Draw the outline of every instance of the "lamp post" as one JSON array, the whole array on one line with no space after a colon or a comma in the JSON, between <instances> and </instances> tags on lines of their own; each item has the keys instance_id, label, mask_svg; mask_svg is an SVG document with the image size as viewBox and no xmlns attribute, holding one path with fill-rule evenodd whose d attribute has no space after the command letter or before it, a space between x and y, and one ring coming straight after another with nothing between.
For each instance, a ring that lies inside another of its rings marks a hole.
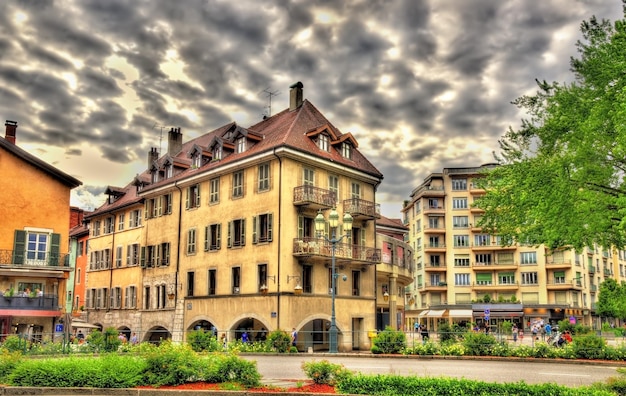
<instances>
[{"instance_id":1,"label":"lamp post","mask_svg":"<svg viewBox=\"0 0 626 396\"><path fill-rule=\"evenodd\" d=\"M331 244L331 261L332 265L331 274L331 323L329 331L329 353L338 353L337 340L338 330L336 324L335 304L336 286L336 280L338 276L336 269L336 258L335 256L336 244L341 242L344 237L348 236L352 228L353 218L348 212L343 216L343 229L344 233L340 236L336 236L336 229L339 223L339 215L335 208L332 208L329 214L328 222L332 235L330 239L324 235L326 221L320 209L315 219L315 229L318 236Z\"/></svg>"}]
</instances>

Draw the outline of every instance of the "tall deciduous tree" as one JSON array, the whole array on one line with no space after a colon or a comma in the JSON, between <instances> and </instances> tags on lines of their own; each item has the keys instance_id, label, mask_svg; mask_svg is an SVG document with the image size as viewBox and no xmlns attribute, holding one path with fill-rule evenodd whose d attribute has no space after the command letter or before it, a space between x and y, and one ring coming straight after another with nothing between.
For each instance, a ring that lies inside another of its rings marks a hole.
<instances>
[{"instance_id":1,"label":"tall deciduous tree","mask_svg":"<svg viewBox=\"0 0 626 396\"><path fill-rule=\"evenodd\" d=\"M487 192L476 204L486 211L480 224L487 232L500 235L511 242L545 244L549 247L572 246L579 248L595 244L623 248L626 243L626 93L626 20L619 20L613 23L593 17L581 24L583 39L576 44L579 55L570 59L570 66L575 78L572 84L549 83L537 80L539 89L535 95L520 97L513 103L527 112L528 116L517 130L511 128L500 141L500 153L495 156L500 165L489 172L483 181ZM626 0L623 8L626 15Z\"/></svg>"},{"instance_id":2,"label":"tall deciduous tree","mask_svg":"<svg viewBox=\"0 0 626 396\"><path fill-rule=\"evenodd\" d=\"M620 285L613 278L607 278L600 286L600 290L596 310L596 314L601 317L609 317L613 318L626 319L626 283L622 282Z\"/></svg>"}]
</instances>

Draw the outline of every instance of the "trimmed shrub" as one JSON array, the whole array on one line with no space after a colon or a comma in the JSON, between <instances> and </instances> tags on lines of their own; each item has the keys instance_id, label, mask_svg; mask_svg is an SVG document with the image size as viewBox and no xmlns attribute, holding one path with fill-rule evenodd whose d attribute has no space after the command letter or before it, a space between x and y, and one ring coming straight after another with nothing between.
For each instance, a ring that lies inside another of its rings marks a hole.
<instances>
[{"instance_id":1,"label":"trimmed shrub","mask_svg":"<svg viewBox=\"0 0 626 396\"><path fill-rule=\"evenodd\" d=\"M308 378L312 379L317 384L322 384L335 385L337 382L342 381L353 374L343 366L344 365L331 363L327 360L323 360L321 361L317 361L303 362L301 367Z\"/></svg>"},{"instance_id":2,"label":"trimmed shrub","mask_svg":"<svg viewBox=\"0 0 626 396\"><path fill-rule=\"evenodd\" d=\"M201 361L200 375L204 381L213 383L236 382L247 387L254 387L260 385L261 376L258 372L256 362L246 360L233 355L215 354L211 354Z\"/></svg>"},{"instance_id":3,"label":"trimmed shrub","mask_svg":"<svg viewBox=\"0 0 626 396\"><path fill-rule=\"evenodd\" d=\"M187 334L187 342L195 352L210 351L219 351L223 349L221 344L218 342L217 337L213 336L211 332L203 330L193 330Z\"/></svg>"},{"instance_id":4,"label":"trimmed shrub","mask_svg":"<svg viewBox=\"0 0 626 396\"><path fill-rule=\"evenodd\" d=\"M266 342L271 348L277 352L282 353L286 353L290 351L291 337L287 332L280 330L274 330L268 334Z\"/></svg>"},{"instance_id":5,"label":"trimmed shrub","mask_svg":"<svg viewBox=\"0 0 626 396\"><path fill-rule=\"evenodd\" d=\"M401 331L397 331L388 326L383 331L379 332L377 336L373 340L373 345L379 349L381 353L386 354L398 354L402 352L406 347L406 337L405 333Z\"/></svg>"},{"instance_id":6,"label":"trimmed shrub","mask_svg":"<svg viewBox=\"0 0 626 396\"><path fill-rule=\"evenodd\" d=\"M23 358L21 352L16 351L10 352L3 348L0 352L0 384L7 383L9 375L13 372L16 367L22 362Z\"/></svg>"},{"instance_id":7,"label":"trimmed shrub","mask_svg":"<svg viewBox=\"0 0 626 396\"><path fill-rule=\"evenodd\" d=\"M604 349L606 345L605 340L601 337L594 335L587 335L585 336L578 336L573 339L572 348L577 358L588 359L603 359L605 355Z\"/></svg>"},{"instance_id":8,"label":"trimmed shrub","mask_svg":"<svg viewBox=\"0 0 626 396\"><path fill-rule=\"evenodd\" d=\"M497 343L496 338L492 335L481 333L476 333L470 332L465 335L463 340L463 344L465 348L467 355L484 356L490 356L493 348Z\"/></svg>"},{"instance_id":9,"label":"trimmed shrub","mask_svg":"<svg viewBox=\"0 0 626 396\"><path fill-rule=\"evenodd\" d=\"M145 383L155 386L170 385L178 385L183 383L196 381L201 377L202 363L198 355L186 344L174 344L168 340L163 342L156 350L145 355L146 363L146 370L144 374Z\"/></svg>"}]
</instances>

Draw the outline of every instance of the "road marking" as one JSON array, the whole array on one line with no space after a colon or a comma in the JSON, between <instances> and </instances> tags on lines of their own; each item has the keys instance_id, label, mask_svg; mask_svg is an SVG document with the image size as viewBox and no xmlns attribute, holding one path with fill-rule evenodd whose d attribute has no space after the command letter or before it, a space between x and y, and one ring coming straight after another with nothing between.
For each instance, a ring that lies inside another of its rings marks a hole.
<instances>
[{"instance_id":1,"label":"road marking","mask_svg":"<svg viewBox=\"0 0 626 396\"><path fill-rule=\"evenodd\" d=\"M558 376L564 376L583 377L589 377L592 375L584 374L578 374L560 373L551 373L545 372L547 373L537 373L541 375Z\"/></svg>"}]
</instances>

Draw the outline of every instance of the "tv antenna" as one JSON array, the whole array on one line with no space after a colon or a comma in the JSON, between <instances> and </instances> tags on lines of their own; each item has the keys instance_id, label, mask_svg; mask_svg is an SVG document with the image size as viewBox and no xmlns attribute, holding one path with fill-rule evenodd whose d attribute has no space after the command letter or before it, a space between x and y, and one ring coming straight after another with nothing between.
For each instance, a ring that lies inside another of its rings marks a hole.
<instances>
[{"instance_id":1,"label":"tv antenna","mask_svg":"<svg viewBox=\"0 0 626 396\"><path fill-rule=\"evenodd\" d=\"M151 129L157 129L157 127L160 131L159 142L159 155L162 151L162 146L163 132L164 128L165 128L169 127L165 125L158 125L156 122Z\"/></svg>"},{"instance_id":2,"label":"tv antenna","mask_svg":"<svg viewBox=\"0 0 626 396\"><path fill-rule=\"evenodd\" d=\"M268 107L268 117L271 116L271 109L272 97L275 96L279 95L281 93L277 90L275 91L271 91L269 87L260 92L264 92L268 98L268 104L267 109Z\"/></svg>"}]
</instances>

